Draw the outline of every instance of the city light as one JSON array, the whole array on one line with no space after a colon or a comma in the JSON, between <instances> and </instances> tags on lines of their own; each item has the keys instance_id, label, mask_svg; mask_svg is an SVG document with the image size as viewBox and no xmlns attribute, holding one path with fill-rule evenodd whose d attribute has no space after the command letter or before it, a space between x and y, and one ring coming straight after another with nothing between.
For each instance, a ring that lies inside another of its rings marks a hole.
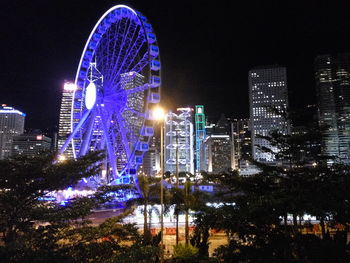
<instances>
[{"instance_id":1,"label":"city light","mask_svg":"<svg viewBox=\"0 0 350 263\"><path fill-rule=\"evenodd\" d=\"M60 162L64 162L66 159L67 158L63 155L59 155L58 158L59 163Z\"/></svg>"},{"instance_id":2,"label":"city light","mask_svg":"<svg viewBox=\"0 0 350 263\"><path fill-rule=\"evenodd\" d=\"M154 120L164 120L165 114L165 113L164 109L160 107L155 107L157 108L154 108L152 112L152 116Z\"/></svg>"},{"instance_id":3,"label":"city light","mask_svg":"<svg viewBox=\"0 0 350 263\"><path fill-rule=\"evenodd\" d=\"M66 82L65 84L64 82L64 90L69 91L75 91L77 87L76 84L70 82Z\"/></svg>"}]
</instances>

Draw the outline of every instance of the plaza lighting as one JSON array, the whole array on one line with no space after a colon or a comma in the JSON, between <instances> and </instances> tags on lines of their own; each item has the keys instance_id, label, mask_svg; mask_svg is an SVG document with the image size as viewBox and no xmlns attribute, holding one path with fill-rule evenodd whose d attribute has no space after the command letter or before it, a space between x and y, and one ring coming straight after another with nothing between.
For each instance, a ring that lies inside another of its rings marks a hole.
<instances>
[{"instance_id":1,"label":"plaza lighting","mask_svg":"<svg viewBox=\"0 0 350 263\"><path fill-rule=\"evenodd\" d=\"M61 155L58 156L58 160L59 162L63 162L66 161L66 157L65 156L61 154Z\"/></svg>"},{"instance_id":2,"label":"plaza lighting","mask_svg":"<svg viewBox=\"0 0 350 263\"><path fill-rule=\"evenodd\" d=\"M153 118L153 119L157 121L162 121L163 123L165 115L164 109L160 107L155 107L157 108L154 108L152 112Z\"/></svg>"}]
</instances>

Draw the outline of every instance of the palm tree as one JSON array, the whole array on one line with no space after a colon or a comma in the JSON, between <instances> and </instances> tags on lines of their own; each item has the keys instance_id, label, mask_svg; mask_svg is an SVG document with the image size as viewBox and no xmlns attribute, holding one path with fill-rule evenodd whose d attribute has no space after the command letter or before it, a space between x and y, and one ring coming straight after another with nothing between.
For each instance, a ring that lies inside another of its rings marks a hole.
<instances>
[{"instance_id":1,"label":"palm tree","mask_svg":"<svg viewBox=\"0 0 350 263\"><path fill-rule=\"evenodd\" d=\"M143 210L144 224L143 228L144 232L144 239L145 243L149 243L151 239L151 235L150 230L148 226L148 215L149 205L153 205L159 203L159 192L160 194L159 185L159 179L156 178L143 175L139 175L137 181L138 179L138 183L141 196L137 197L139 198L132 199L128 201L127 206L135 206L139 205L143 206Z\"/></svg>"}]
</instances>

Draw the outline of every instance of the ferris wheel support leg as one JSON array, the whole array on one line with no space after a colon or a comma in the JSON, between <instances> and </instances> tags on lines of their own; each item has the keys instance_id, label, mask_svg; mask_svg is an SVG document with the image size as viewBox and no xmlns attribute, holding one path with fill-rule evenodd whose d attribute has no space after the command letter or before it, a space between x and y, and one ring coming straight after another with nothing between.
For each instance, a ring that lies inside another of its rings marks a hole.
<instances>
[{"instance_id":1,"label":"ferris wheel support leg","mask_svg":"<svg viewBox=\"0 0 350 263\"><path fill-rule=\"evenodd\" d=\"M91 110L90 110L86 112L78 124L68 138L65 142L64 144L59 151L59 154L61 154L65 151L69 144L70 143L77 132L83 124L89 115Z\"/></svg>"},{"instance_id":2,"label":"ferris wheel support leg","mask_svg":"<svg viewBox=\"0 0 350 263\"><path fill-rule=\"evenodd\" d=\"M92 115L89 120L87 131L85 134L81 148L79 152L79 156L85 155L88 149L92 133L93 133L93 128L95 120L96 112L95 110L93 113L92 111Z\"/></svg>"},{"instance_id":3,"label":"ferris wheel support leg","mask_svg":"<svg viewBox=\"0 0 350 263\"><path fill-rule=\"evenodd\" d=\"M108 129L105 120L106 122L106 118L100 108L99 111L102 120L103 136L104 136L107 150L107 157L109 160L110 165L111 163L113 175L113 179L116 179L116 177L120 177L119 176L116 165L116 157L111 145Z\"/></svg>"}]
</instances>

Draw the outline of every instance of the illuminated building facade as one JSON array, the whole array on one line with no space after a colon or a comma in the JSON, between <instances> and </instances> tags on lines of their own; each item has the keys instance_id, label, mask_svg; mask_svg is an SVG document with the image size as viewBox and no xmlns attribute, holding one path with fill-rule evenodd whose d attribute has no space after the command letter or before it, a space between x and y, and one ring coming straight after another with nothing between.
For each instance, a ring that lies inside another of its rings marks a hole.
<instances>
[{"instance_id":1,"label":"illuminated building facade","mask_svg":"<svg viewBox=\"0 0 350 263\"><path fill-rule=\"evenodd\" d=\"M215 135L217 134L212 134L205 139L203 143L203 147L204 155L208 157L206 162L207 166L202 170L212 173L217 173L224 172L228 171L232 169L231 164L231 154L232 150L231 139L229 135L221 134Z\"/></svg>"},{"instance_id":2,"label":"illuminated building facade","mask_svg":"<svg viewBox=\"0 0 350 263\"><path fill-rule=\"evenodd\" d=\"M324 155L335 157L339 161L343 163L350 164L350 54L340 54L336 57L326 55L318 56L315 60L315 74L318 112L319 116L319 125L322 126L327 127L323 134L322 145L322 151Z\"/></svg>"},{"instance_id":3,"label":"illuminated building facade","mask_svg":"<svg viewBox=\"0 0 350 263\"><path fill-rule=\"evenodd\" d=\"M215 173L226 172L230 170L234 169L233 154L232 134L231 129L231 121L222 114L219 120L216 124L207 124L206 127L208 132L206 137L202 144L201 155L201 170L211 173Z\"/></svg>"},{"instance_id":4,"label":"illuminated building facade","mask_svg":"<svg viewBox=\"0 0 350 263\"><path fill-rule=\"evenodd\" d=\"M165 170L175 174L178 166L178 172L188 172L194 175L194 141L193 108L178 108L176 113L172 112L167 113L165 119Z\"/></svg>"},{"instance_id":5,"label":"illuminated building facade","mask_svg":"<svg viewBox=\"0 0 350 263\"><path fill-rule=\"evenodd\" d=\"M51 138L48 137L42 134L20 134L22 135L15 136L13 137L12 148L12 156L18 155L33 156L37 155L42 152L45 151L49 151L51 148Z\"/></svg>"},{"instance_id":6,"label":"illuminated building facade","mask_svg":"<svg viewBox=\"0 0 350 263\"><path fill-rule=\"evenodd\" d=\"M138 132L143 124L143 118L132 113L135 112L141 113L144 112L144 90L139 90L141 91L133 93L128 95L128 100L126 106L128 110L125 110L123 114L124 117L130 127L134 127L134 135L139 136ZM129 72L127 73L121 74L121 78L120 81L122 89L127 90L135 89L137 87L141 87L145 82L145 77L140 74L136 72Z\"/></svg>"},{"instance_id":7,"label":"illuminated building facade","mask_svg":"<svg viewBox=\"0 0 350 263\"><path fill-rule=\"evenodd\" d=\"M268 141L262 138L259 138L259 135L265 136L269 136L271 132L276 131L282 134L289 134L289 122L277 111L285 111L288 107L287 80L286 68L277 66L268 66L250 70L248 75L249 83L250 114L252 146L252 154L254 159L260 162L277 164L274 154L262 151L261 147L265 147L277 153L279 149L272 147Z\"/></svg>"},{"instance_id":8,"label":"illuminated building facade","mask_svg":"<svg viewBox=\"0 0 350 263\"><path fill-rule=\"evenodd\" d=\"M196 164L196 173L200 172L201 168L201 149L202 143L206 136L205 123L205 121L204 106L200 105L196 105L195 119L195 123L196 137L195 136L196 144L195 156Z\"/></svg>"},{"instance_id":9,"label":"illuminated building facade","mask_svg":"<svg viewBox=\"0 0 350 263\"><path fill-rule=\"evenodd\" d=\"M124 119L126 123L133 132L125 135L128 141L136 141L140 134L140 130L143 124L144 119L140 114L144 112L144 95L144 91L140 90L139 92L135 92L127 95L128 97L126 106L126 110L122 113ZM120 84L122 89L127 90L136 89L134 88L141 87L145 82L145 77L140 74L136 72L128 72L120 75ZM117 152L117 166L118 170L123 170L123 165L126 161L127 157L122 155L126 152L121 149ZM116 137L117 145L120 145L122 148L123 142L122 134L118 134ZM146 155L146 161L143 160L145 166L148 167L146 170L149 170L149 158L148 159ZM148 173L150 171L145 171Z\"/></svg>"},{"instance_id":10,"label":"illuminated building facade","mask_svg":"<svg viewBox=\"0 0 350 263\"><path fill-rule=\"evenodd\" d=\"M58 142L57 148L60 149L64 144L66 140L71 132L71 119L72 107L73 95L76 88L75 84L71 83L65 83L63 89L61 103L59 118L58 137L57 144ZM70 158L73 158L72 145L70 144L67 148L65 152L65 155Z\"/></svg>"},{"instance_id":11,"label":"illuminated building facade","mask_svg":"<svg viewBox=\"0 0 350 263\"><path fill-rule=\"evenodd\" d=\"M5 105L0 106L0 160L10 157L11 153L11 148L14 135L15 136L23 133L24 129L24 123L26 114L19 111L11 107Z\"/></svg>"},{"instance_id":12,"label":"illuminated building facade","mask_svg":"<svg viewBox=\"0 0 350 263\"><path fill-rule=\"evenodd\" d=\"M247 164L247 162L252 156L251 134L249 125L250 121L249 119L235 119L232 123L232 127L234 142L234 162L236 167L240 169L244 168Z\"/></svg>"}]
</instances>

